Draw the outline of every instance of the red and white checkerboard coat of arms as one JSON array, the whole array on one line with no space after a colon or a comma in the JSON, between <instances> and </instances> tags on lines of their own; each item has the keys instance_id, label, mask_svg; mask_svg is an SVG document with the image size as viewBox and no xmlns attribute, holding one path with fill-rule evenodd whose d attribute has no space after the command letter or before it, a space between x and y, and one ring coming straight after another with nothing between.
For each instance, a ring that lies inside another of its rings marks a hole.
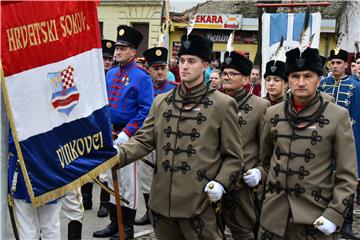
<instances>
[{"instance_id":1,"label":"red and white checkerboard coat of arms","mask_svg":"<svg viewBox=\"0 0 360 240\"><path fill-rule=\"evenodd\" d=\"M67 68L61 71L52 73L48 73L48 78L51 82L52 88L52 104L55 109L68 115L69 115L78 102L79 101L80 93L75 84L74 77L74 67L70 65Z\"/></svg>"}]
</instances>

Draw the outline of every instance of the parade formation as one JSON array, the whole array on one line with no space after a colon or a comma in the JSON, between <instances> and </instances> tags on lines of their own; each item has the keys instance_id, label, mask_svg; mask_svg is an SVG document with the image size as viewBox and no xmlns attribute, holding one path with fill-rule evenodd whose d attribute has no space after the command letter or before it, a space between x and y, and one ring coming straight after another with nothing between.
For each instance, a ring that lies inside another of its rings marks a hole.
<instances>
[{"instance_id":1,"label":"parade formation","mask_svg":"<svg viewBox=\"0 0 360 240\"><path fill-rule=\"evenodd\" d=\"M15 239L61 239L60 216L65 216L67 223L67 240L83 239L82 232L87 226L83 224L84 212L93 208L93 184L101 182L100 204L95 217L104 218L109 216L110 222L104 229L91 229L94 238L134 239L134 225L151 225L157 240L199 239L225 240L228 232L234 240L302 240L358 239L352 230L354 204L360 205L360 170L358 166L360 159L360 52L350 53L336 45L325 59L312 44L312 37L305 37L310 22L306 13L298 46L285 51L282 38L270 60L261 64L264 68L252 62L242 49L234 49L230 37L227 52L221 60L214 58L213 43L209 38L191 32L191 20L186 33L182 35L178 52L172 55L166 47L156 46L139 53L139 47L143 40L143 34L132 26L120 25L116 28L116 39L102 39L101 47L103 63L100 67L107 101L105 109L103 118L95 114L92 121L104 121L108 128L94 127L89 134L74 138L66 138L65 144L56 146L59 164L65 170L74 165L80 157L90 162L101 155L95 154L88 156L89 152L103 149L112 163L107 165L105 160L92 168L97 174L84 173L80 179L68 177L77 184L59 198L35 206L32 202L37 193L27 191L33 182L34 173L24 169L27 158L22 152L31 153L31 145L23 145L20 132L9 131L9 157L8 182L12 221ZM89 16L82 12L61 16L60 22L65 34L84 34ZM63 41L57 35L55 19L38 23L39 28L49 43L53 34L57 41ZM146 210L145 215L136 220L136 213L140 197L144 199ZM21 41L10 41L10 53L27 43L22 36ZM30 31L31 25L21 28L9 28L10 39L16 39L16 31ZM79 83L80 101L85 94ZM67 24L72 18L77 19L77 25ZM144 66L140 64L139 54L143 58ZM82 130L87 127L80 124L78 128ZM64 88L62 96L68 94ZM329 74L324 71L329 66ZM48 32L43 30L48 25Z\"/></svg>"}]
</instances>

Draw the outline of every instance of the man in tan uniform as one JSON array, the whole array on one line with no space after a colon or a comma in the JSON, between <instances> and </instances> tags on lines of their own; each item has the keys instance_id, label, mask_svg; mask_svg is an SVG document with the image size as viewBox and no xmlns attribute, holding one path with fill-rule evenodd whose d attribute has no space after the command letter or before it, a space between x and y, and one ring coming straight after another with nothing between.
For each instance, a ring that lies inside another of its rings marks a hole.
<instances>
[{"instance_id":1,"label":"man in tan uniform","mask_svg":"<svg viewBox=\"0 0 360 240\"><path fill-rule=\"evenodd\" d=\"M156 47L145 50L143 54L144 57L148 66L148 70L150 74L153 81L154 91L154 97L162 93L168 92L175 88L178 84L167 79L168 73L167 65L168 49L161 47ZM139 219L135 220L135 225L145 225L150 224L148 204L150 190L154 173L154 168L148 165L149 163L153 164L156 160L156 154L154 150L150 154L145 157L145 161L149 161L146 163L141 161L138 168L139 176L140 190L143 194L145 203L146 211L143 217Z\"/></svg>"},{"instance_id":2,"label":"man in tan uniform","mask_svg":"<svg viewBox=\"0 0 360 240\"><path fill-rule=\"evenodd\" d=\"M249 174L244 177L245 185L242 178L236 188L225 195L223 210L225 222L231 231L232 237L236 240L241 240L254 239L254 232L257 233L256 220L259 221L260 211L260 204L258 195L254 191L254 187L258 185L261 179L260 171L256 168L259 161L258 157L260 146L260 134L266 110L271 105L268 101L247 92L244 86L248 83L250 74L253 66L251 61L240 52L233 51L227 59L226 57L223 67L224 67L222 75L223 85L226 94L234 98L238 105L238 113L239 119L238 123L241 129L245 170L249 170Z\"/></svg>"},{"instance_id":3,"label":"man in tan uniform","mask_svg":"<svg viewBox=\"0 0 360 240\"><path fill-rule=\"evenodd\" d=\"M233 186L243 167L241 137L238 124L237 107L236 102L231 98L205 84L203 74L208 65L212 51L212 41L196 35L190 35L181 37L181 46L179 51L181 84L170 92L158 95L155 99L149 114L140 130L124 144L118 146L120 166L124 166L148 154L156 148L156 166L151 189L149 203L151 219L157 239L173 240L182 239L222 239L217 227L215 212L208 200L216 202L221 199L223 193Z\"/></svg>"},{"instance_id":4,"label":"man in tan uniform","mask_svg":"<svg viewBox=\"0 0 360 240\"><path fill-rule=\"evenodd\" d=\"M260 219L261 226L258 239L338 239L339 235L336 231L342 224L349 208L352 204L357 182L357 165L356 161L354 139L348 112L344 109L324 99L316 90L322 74L322 66L318 50L309 48L300 53L300 49L296 48L286 53L286 72L291 89L291 95L283 102L268 108L265 119L261 140L261 159L268 172L266 186L266 192Z\"/></svg>"}]
</instances>

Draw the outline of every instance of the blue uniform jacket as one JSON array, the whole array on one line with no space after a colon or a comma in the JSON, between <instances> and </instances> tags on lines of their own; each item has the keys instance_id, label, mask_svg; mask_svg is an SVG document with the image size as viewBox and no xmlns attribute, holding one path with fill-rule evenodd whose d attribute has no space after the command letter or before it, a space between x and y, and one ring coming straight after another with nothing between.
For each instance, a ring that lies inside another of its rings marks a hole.
<instances>
[{"instance_id":1,"label":"blue uniform jacket","mask_svg":"<svg viewBox=\"0 0 360 240\"><path fill-rule=\"evenodd\" d=\"M172 82L168 80L164 81L161 85L157 86L154 85L154 95L155 97L160 94L165 93L170 91L176 87L177 87L178 84L174 82Z\"/></svg>"},{"instance_id":2,"label":"blue uniform jacket","mask_svg":"<svg viewBox=\"0 0 360 240\"><path fill-rule=\"evenodd\" d=\"M339 105L348 109L352 124L353 131L355 140L357 160L358 166L360 166L360 83L351 76L347 76L342 78L337 84L332 76L323 79L320 83L319 90L329 94L335 98L335 102ZM358 168L358 179L360 175L360 168Z\"/></svg>"},{"instance_id":3,"label":"blue uniform jacket","mask_svg":"<svg viewBox=\"0 0 360 240\"><path fill-rule=\"evenodd\" d=\"M147 116L154 98L153 85L150 75L146 70L140 67L133 60L124 66L118 66L111 69L107 72L106 77L108 97L110 107L111 119L112 124L116 124L126 126L122 129L130 138L142 125L144 120Z\"/></svg>"},{"instance_id":4,"label":"blue uniform jacket","mask_svg":"<svg viewBox=\"0 0 360 240\"><path fill-rule=\"evenodd\" d=\"M359 82L360 82L360 78L356 75L354 74L350 76L352 77L351 78Z\"/></svg>"}]
</instances>

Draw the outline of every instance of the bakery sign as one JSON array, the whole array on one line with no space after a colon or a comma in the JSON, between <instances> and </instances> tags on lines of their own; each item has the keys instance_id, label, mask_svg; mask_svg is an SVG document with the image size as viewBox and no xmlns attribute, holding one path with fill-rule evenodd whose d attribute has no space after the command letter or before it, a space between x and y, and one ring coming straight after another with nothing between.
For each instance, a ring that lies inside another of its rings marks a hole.
<instances>
[{"instance_id":1,"label":"bakery sign","mask_svg":"<svg viewBox=\"0 0 360 240\"><path fill-rule=\"evenodd\" d=\"M204 13L200 14L197 14L195 23L194 28L203 29L240 29L241 27L242 15L232 14L211 14Z\"/></svg>"}]
</instances>

